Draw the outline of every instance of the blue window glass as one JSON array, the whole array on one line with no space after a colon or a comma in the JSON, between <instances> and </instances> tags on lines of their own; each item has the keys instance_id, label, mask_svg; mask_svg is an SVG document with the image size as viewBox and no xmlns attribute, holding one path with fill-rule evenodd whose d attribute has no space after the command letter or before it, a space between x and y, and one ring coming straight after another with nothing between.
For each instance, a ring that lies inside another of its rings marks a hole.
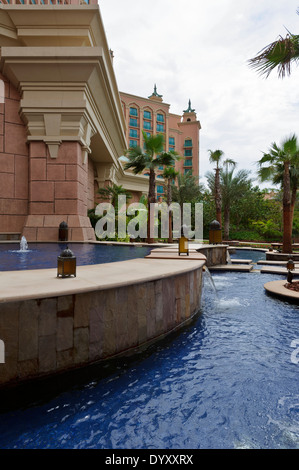
<instances>
[{"instance_id":1,"label":"blue window glass","mask_svg":"<svg viewBox=\"0 0 299 470\"><path fill-rule=\"evenodd\" d=\"M130 110L130 116L138 116L138 110L135 108L131 107Z\"/></svg>"},{"instance_id":2,"label":"blue window glass","mask_svg":"<svg viewBox=\"0 0 299 470\"><path fill-rule=\"evenodd\" d=\"M164 123L164 115L162 114L157 114L157 122L161 122Z\"/></svg>"},{"instance_id":3,"label":"blue window glass","mask_svg":"<svg viewBox=\"0 0 299 470\"><path fill-rule=\"evenodd\" d=\"M149 111L144 111L144 119L152 120L150 119L152 119L151 114L151 112Z\"/></svg>"},{"instance_id":4,"label":"blue window glass","mask_svg":"<svg viewBox=\"0 0 299 470\"><path fill-rule=\"evenodd\" d=\"M132 147L137 147L137 141L133 140L130 140L129 142L129 146Z\"/></svg>"},{"instance_id":5,"label":"blue window glass","mask_svg":"<svg viewBox=\"0 0 299 470\"><path fill-rule=\"evenodd\" d=\"M164 190L163 186L159 185L157 185L157 193L159 194L163 194Z\"/></svg>"},{"instance_id":6,"label":"blue window glass","mask_svg":"<svg viewBox=\"0 0 299 470\"><path fill-rule=\"evenodd\" d=\"M192 169L184 169L184 173L185 175L188 174L192 175Z\"/></svg>"},{"instance_id":7,"label":"blue window glass","mask_svg":"<svg viewBox=\"0 0 299 470\"><path fill-rule=\"evenodd\" d=\"M137 138L138 138L138 131L135 129L130 129L130 134L129 132L130 137Z\"/></svg>"},{"instance_id":8,"label":"blue window glass","mask_svg":"<svg viewBox=\"0 0 299 470\"><path fill-rule=\"evenodd\" d=\"M191 167L192 165L192 159L186 159L184 163L184 166L187 167Z\"/></svg>"},{"instance_id":9,"label":"blue window glass","mask_svg":"<svg viewBox=\"0 0 299 470\"><path fill-rule=\"evenodd\" d=\"M192 140L190 139L186 139L184 145L186 147L192 147Z\"/></svg>"},{"instance_id":10,"label":"blue window glass","mask_svg":"<svg viewBox=\"0 0 299 470\"><path fill-rule=\"evenodd\" d=\"M129 121L130 126L135 127L137 127L138 126L137 121L138 120L134 118L130 118L130 123Z\"/></svg>"},{"instance_id":11,"label":"blue window glass","mask_svg":"<svg viewBox=\"0 0 299 470\"><path fill-rule=\"evenodd\" d=\"M185 149L184 154L184 156L189 157L193 156L192 155L192 149Z\"/></svg>"},{"instance_id":12,"label":"blue window glass","mask_svg":"<svg viewBox=\"0 0 299 470\"><path fill-rule=\"evenodd\" d=\"M160 170L164 170L164 166L163 165L159 165L158 168Z\"/></svg>"},{"instance_id":13,"label":"blue window glass","mask_svg":"<svg viewBox=\"0 0 299 470\"><path fill-rule=\"evenodd\" d=\"M158 176L157 174L157 178L162 179L163 179L163 176L159 174Z\"/></svg>"},{"instance_id":14,"label":"blue window glass","mask_svg":"<svg viewBox=\"0 0 299 470\"><path fill-rule=\"evenodd\" d=\"M174 137L169 137L169 146L175 146L175 141Z\"/></svg>"},{"instance_id":15,"label":"blue window glass","mask_svg":"<svg viewBox=\"0 0 299 470\"><path fill-rule=\"evenodd\" d=\"M157 124L157 132L164 132L164 125L162 124Z\"/></svg>"},{"instance_id":16,"label":"blue window glass","mask_svg":"<svg viewBox=\"0 0 299 470\"><path fill-rule=\"evenodd\" d=\"M152 128L151 122L147 121L144 121L144 129L151 130Z\"/></svg>"}]
</instances>

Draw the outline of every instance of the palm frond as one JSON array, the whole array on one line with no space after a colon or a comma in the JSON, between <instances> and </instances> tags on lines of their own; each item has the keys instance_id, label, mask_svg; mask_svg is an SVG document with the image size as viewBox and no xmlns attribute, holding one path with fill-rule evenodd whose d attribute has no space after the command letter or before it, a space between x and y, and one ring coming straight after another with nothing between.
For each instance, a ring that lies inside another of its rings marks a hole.
<instances>
[{"instance_id":1,"label":"palm frond","mask_svg":"<svg viewBox=\"0 0 299 470\"><path fill-rule=\"evenodd\" d=\"M262 75L266 75L266 79L274 69L277 68L279 78L283 78L291 73L291 63L299 60L299 36L288 33L284 39L281 35L278 40L273 42L261 50L256 57L253 58L248 61L250 66L258 71Z\"/></svg>"},{"instance_id":2,"label":"palm frond","mask_svg":"<svg viewBox=\"0 0 299 470\"><path fill-rule=\"evenodd\" d=\"M209 149L208 151L210 155L209 158L210 163L216 163L218 168L219 163L221 159L224 154L224 152L222 150L218 149L214 151L213 151Z\"/></svg>"},{"instance_id":3,"label":"palm frond","mask_svg":"<svg viewBox=\"0 0 299 470\"><path fill-rule=\"evenodd\" d=\"M163 177L166 179L174 179L178 176L179 172L176 171L174 167L170 166L168 167L166 167L163 172Z\"/></svg>"}]
</instances>

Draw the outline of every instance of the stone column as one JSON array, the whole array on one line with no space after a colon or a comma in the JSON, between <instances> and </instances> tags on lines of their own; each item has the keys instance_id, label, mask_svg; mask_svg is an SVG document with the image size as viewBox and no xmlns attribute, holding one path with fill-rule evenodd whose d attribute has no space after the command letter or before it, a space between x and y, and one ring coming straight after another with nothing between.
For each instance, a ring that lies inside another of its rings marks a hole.
<instances>
[{"instance_id":1,"label":"stone column","mask_svg":"<svg viewBox=\"0 0 299 470\"><path fill-rule=\"evenodd\" d=\"M59 145L56 158L52 158L48 146L43 142L34 141L30 143L29 168L29 213L24 227L23 234L29 241L57 241L60 222L65 221L69 226L69 241L95 240L95 235L87 215L88 175L88 162L83 162L82 147L78 142L63 142Z\"/></svg>"}]
</instances>

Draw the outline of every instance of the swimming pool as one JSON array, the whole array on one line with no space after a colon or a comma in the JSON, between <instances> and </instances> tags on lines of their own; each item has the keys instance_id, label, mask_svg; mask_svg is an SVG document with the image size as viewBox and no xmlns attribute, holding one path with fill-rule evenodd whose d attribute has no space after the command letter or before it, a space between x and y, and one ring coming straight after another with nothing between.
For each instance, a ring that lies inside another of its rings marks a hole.
<instances>
[{"instance_id":1,"label":"swimming pool","mask_svg":"<svg viewBox=\"0 0 299 470\"><path fill-rule=\"evenodd\" d=\"M264 283L282 277L257 273L221 273L212 275L218 292L217 296L205 279L203 297L202 314L194 324L175 337L152 348L129 364L126 360L104 378L95 376L43 403L0 415L0 448L86 448L109 449L178 449L285 448L290 449L299 448L299 402L298 379L299 364L294 361L294 349L291 345L293 340L299 338L299 307L268 296L263 287Z\"/></svg>"},{"instance_id":2,"label":"swimming pool","mask_svg":"<svg viewBox=\"0 0 299 470\"><path fill-rule=\"evenodd\" d=\"M258 261L265 260L266 258L265 252L264 250L244 249L236 249L235 252L230 254L231 259L251 259L253 264L257 263Z\"/></svg>"},{"instance_id":3,"label":"swimming pool","mask_svg":"<svg viewBox=\"0 0 299 470\"><path fill-rule=\"evenodd\" d=\"M22 251L19 244L0 244L0 271L8 271L32 269L38 269L53 268L57 267L57 258L67 246L72 250L77 259L77 265L83 265L98 264L121 261L137 258L142 258L151 252L151 248L144 246L137 246L109 245L70 243L28 243L28 251Z\"/></svg>"}]
</instances>

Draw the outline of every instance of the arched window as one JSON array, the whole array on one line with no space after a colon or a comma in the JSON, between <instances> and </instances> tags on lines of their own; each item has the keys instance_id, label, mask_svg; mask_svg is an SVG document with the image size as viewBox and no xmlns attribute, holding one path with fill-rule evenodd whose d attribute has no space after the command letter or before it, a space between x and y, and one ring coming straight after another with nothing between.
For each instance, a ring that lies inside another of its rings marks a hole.
<instances>
[{"instance_id":1,"label":"arched window","mask_svg":"<svg viewBox=\"0 0 299 470\"><path fill-rule=\"evenodd\" d=\"M151 109L149 108L148 108L143 111L143 129L146 131L153 131L153 113ZM150 137L151 134L147 132L147 133Z\"/></svg>"},{"instance_id":2,"label":"arched window","mask_svg":"<svg viewBox=\"0 0 299 470\"><path fill-rule=\"evenodd\" d=\"M161 111L159 111L157 112L156 121L156 129L158 133L164 133L165 131L165 121L166 123L165 113Z\"/></svg>"}]
</instances>

